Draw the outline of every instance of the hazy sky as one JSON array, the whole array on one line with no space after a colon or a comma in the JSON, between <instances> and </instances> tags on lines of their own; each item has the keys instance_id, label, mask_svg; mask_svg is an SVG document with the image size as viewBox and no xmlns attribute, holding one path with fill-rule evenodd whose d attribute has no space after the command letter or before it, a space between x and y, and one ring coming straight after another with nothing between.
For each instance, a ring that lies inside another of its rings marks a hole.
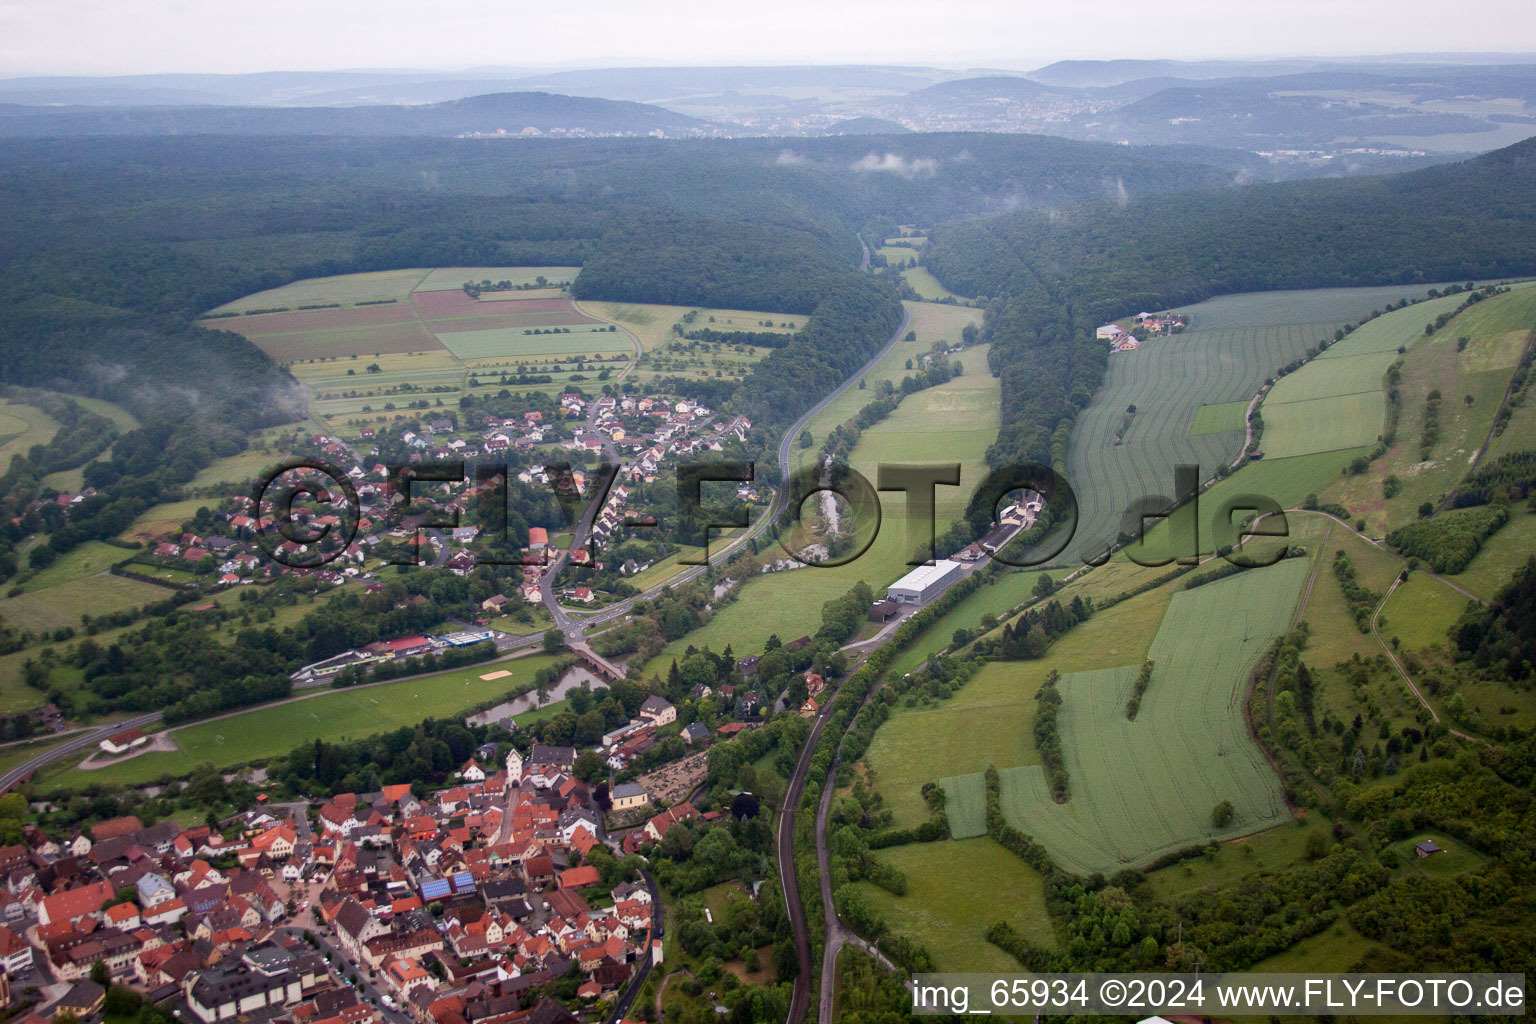
<instances>
[{"instance_id":1,"label":"hazy sky","mask_svg":"<svg viewBox=\"0 0 1536 1024\"><path fill-rule=\"evenodd\" d=\"M454 3L394 0L0 0L0 74L107 74L380 68L548 67L563 64L886 63L1029 67L1061 58L1341 55L1437 51L1536 52L1536 2L1521 0L1221 0L770 0L758 4L702 0L614 0Z\"/></svg>"}]
</instances>

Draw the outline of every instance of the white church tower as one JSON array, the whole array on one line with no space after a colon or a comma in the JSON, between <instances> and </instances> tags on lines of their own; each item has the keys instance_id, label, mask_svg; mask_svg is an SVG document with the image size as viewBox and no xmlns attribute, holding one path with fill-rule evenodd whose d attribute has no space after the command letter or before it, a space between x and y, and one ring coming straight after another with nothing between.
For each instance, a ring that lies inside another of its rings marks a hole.
<instances>
[{"instance_id":1,"label":"white church tower","mask_svg":"<svg viewBox=\"0 0 1536 1024\"><path fill-rule=\"evenodd\" d=\"M522 756L514 747L509 752L505 760L506 777L508 787L519 785L522 778L524 762Z\"/></svg>"}]
</instances>

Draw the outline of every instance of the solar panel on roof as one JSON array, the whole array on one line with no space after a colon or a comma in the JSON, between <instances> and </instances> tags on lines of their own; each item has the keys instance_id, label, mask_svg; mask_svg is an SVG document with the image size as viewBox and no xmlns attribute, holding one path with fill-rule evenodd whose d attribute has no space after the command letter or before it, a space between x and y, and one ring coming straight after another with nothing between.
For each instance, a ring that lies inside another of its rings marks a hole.
<instances>
[{"instance_id":1,"label":"solar panel on roof","mask_svg":"<svg viewBox=\"0 0 1536 1024\"><path fill-rule=\"evenodd\" d=\"M468 872L456 873L452 878L452 882L454 890L460 893L473 890L475 886L472 874Z\"/></svg>"},{"instance_id":2,"label":"solar panel on roof","mask_svg":"<svg viewBox=\"0 0 1536 1024\"><path fill-rule=\"evenodd\" d=\"M450 881L443 879L435 879L423 884L421 888L421 894L424 901L449 895L451 891Z\"/></svg>"}]
</instances>

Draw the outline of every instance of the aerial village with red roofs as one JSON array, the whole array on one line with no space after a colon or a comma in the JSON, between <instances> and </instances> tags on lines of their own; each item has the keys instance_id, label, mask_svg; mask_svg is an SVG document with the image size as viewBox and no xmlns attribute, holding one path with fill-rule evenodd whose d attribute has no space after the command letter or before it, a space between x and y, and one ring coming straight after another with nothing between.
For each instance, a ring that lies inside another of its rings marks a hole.
<instances>
[{"instance_id":1,"label":"aerial village with red roofs","mask_svg":"<svg viewBox=\"0 0 1536 1024\"><path fill-rule=\"evenodd\" d=\"M634 783L601 795L574 776L575 747L534 744L528 753L484 747L460 767L449 787L418 796L409 783L278 806L258 797L256 807L231 819L186 828L171 818L147 826L134 816L102 820L77 835L49 835L27 824L22 844L0 848L0 962L4 967L0 1006L21 1002L24 990L36 994L17 1024L99 1020L117 1015L107 997L125 990L148 1002L171 1005L185 1024L515 1024L556 1024L610 1014L621 992L634 990L663 953L659 891L636 853L661 842L678 823L721 824L721 813L699 814L685 798L647 818L648 791ZM619 838L606 832L604 806L638 824ZM673 709L659 697L642 708L653 724ZM126 732L113 739L127 750L137 739Z\"/></svg>"}]
</instances>

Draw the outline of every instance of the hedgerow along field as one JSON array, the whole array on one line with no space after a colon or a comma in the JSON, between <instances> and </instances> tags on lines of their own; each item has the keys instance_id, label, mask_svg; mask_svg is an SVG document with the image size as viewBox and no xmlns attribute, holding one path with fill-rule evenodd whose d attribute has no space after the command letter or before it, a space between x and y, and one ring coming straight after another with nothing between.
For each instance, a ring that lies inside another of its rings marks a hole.
<instances>
[{"instance_id":1,"label":"hedgerow along field","mask_svg":"<svg viewBox=\"0 0 1536 1024\"><path fill-rule=\"evenodd\" d=\"M1126 509L1143 497L1173 497L1175 464L1198 465L1202 481L1239 455L1244 438L1242 417L1232 407L1244 407L1265 380L1342 326L1403 297L1416 298L1426 293L1427 287L1328 289L1224 296L1180 310L1189 317L1189 329L1181 334L1152 338L1135 351L1111 354L1103 387L1075 421L1068 450L1068 476L1079 501L1079 524L1075 537L1059 561L1072 567L1102 553L1121 530Z\"/></svg>"},{"instance_id":2,"label":"hedgerow along field","mask_svg":"<svg viewBox=\"0 0 1536 1024\"><path fill-rule=\"evenodd\" d=\"M1072 792L1065 806L1054 803L1042 769L1037 766L1001 767L1001 806L1010 823L1034 836L1060 866L1083 874L1142 866L1163 854L1203 841L1247 835L1289 819L1279 780L1246 729L1243 712L1247 678L1266 649L1286 629L1309 568L1308 559L1287 559L1272 567L1252 570L1175 595L1147 655L1157 666L1134 722L1124 713L1140 664L1068 674L1058 683L1063 699L1057 719ZM1212 809L1223 800L1231 800L1236 812L1225 828L1212 825Z\"/></svg>"}]
</instances>

